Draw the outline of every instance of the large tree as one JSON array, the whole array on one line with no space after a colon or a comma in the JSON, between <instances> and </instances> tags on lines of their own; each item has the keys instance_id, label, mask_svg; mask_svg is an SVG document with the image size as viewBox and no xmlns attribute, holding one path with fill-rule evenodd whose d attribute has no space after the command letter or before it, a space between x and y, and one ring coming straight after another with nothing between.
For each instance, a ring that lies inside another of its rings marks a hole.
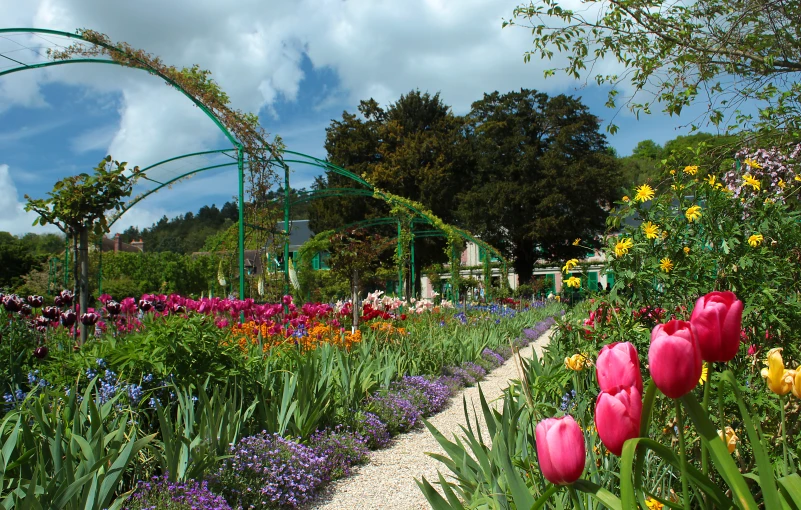
<instances>
[{"instance_id":1,"label":"large tree","mask_svg":"<svg viewBox=\"0 0 801 510\"><path fill-rule=\"evenodd\" d=\"M477 160L477 167L467 183L467 190L459 195L458 214L463 223L514 260L514 267L523 283L531 278L534 262L538 259L552 260L583 255L584 249L573 246L573 239L581 238L584 244L593 243L594 236L603 231L609 205L618 191L620 179L617 163L599 129L599 121L579 99L561 95L552 98L543 93L523 89L518 92L485 94L483 99L474 103L468 118L469 134Z\"/></svg>"},{"instance_id":2,"label":"large tree","mask_svg":"<svg viewBox=\"0 0 801 510\"><path fill-rule=\"evenodd\" d=\"M547 77L559 71L576 78L582 77L610 87L608 105L619 106L619 97L626 97L626 104L635 112L650 113L658 103L664 112L677 115L696 101L704 105L701 116L690 121L698 128L704 119L719 127L761 129L769 133L789 134L797 138L801 129L801 84L798 79L801 69L801 2L790 0L705 0L664 2L660 0L581 0L568 4L562 0L543 0L515 8L513 19L503 24L517 24L531 28L534 50L525 53L525 59L550 59L559 54L558 66L545 72ZM598 64L603 58L616 62L622 73L609 72L610 66ZM626 81L635 93L622 96L620 84ZM741 108L744 102L755 103L760 115L750 115L751 107Z\"/></svg>"},{"instance_id":3,"label":"large tree","mask_svg":"<svg viewBox=\"0 0 801 510\"><path fill-rule=\"evenodd\" d=\"M463 188L464 175L470 165L470 156L464 135L464 118L454 115L438 94L423 93L416 90L404 95L384 109L374 100L361 101L357 114L344 112L341 120L334 120L327 130L325 146L328 154L328 160L362 177L380 189L420 202L445 221L451 222L455 220L456 196ZM311 229L318 232L335 228L364 219L388 216L391 208L380 201L367 197L335 197L313 202L310 208ZM422 266L445 257L443 251L444 241L417 240L415 245L417 274ZM315 189L359 186L351 180L329 171L315 183ZM394 229L390 227L382 231L386 235L393 235Z\"/></svg>"}]
</instances>

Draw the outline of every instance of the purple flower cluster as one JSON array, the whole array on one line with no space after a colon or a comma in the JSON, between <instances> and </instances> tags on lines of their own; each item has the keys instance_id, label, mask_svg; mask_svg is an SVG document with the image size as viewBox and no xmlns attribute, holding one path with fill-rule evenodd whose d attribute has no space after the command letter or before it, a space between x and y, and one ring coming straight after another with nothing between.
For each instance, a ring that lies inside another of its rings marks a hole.
<instances>
[{"instance_id":1,"label":"purple flower cluster","mask_svg":"<svg viewBox=\"0 0 801 510\"><path fill-rule=\"evenodd\" d=\"M723 176L723 183L733 192L735 198L740 198L744 190L743 177L746 173L759 180L765 192L774 196L777 201L784 201L784 186L792 183L795 177L801 175L801 144L787 146L783 148L775 147L768 149L758 149L744 148L736 153L735 158L741 162L739 173L735 164L732 169ZM747 190L748 194L754 190Z\"/></svg>"},{"instance_id":2,"label":"purple flower cluster","mask_svg":"<svg viewBox=\"0 0 801 510\"><path fill-rule=\"evenodd\" d=\"M244 438L231 449L229 458L224 460L216 475L215 480L228 501L242 508L249 509L265 509L279 507L296 508L312 499L323 481L323 474L326 459L322 457L312 448L275 434L271 435L263 432L258 435Z\"/></svg>"},{"instance_id":3,"label":"purple flower cluster","mask_svg":"<svg viewBox=\"0 0 801 510\"><path fill-rule=\"evenodd\" d=\"M466 362L461 365L461 368L464 370L477 381L482 380L487 374L487 370L478 364L474 362Z\"/></svg>"},{"instance_id":4,"label":"purple flower cluster","mask_svg":"<svg viewBox=\"0 0 801 510\"><path fill-rule=\"evenodd\" d=\"M167 475L161 477L155 476L149 481L139 481L132 497L128 500L123 508L127 510L145 510L167 508L174 510L231 510L229 506L223 497L216 495L210 491L206 480L200 483L196 481L178 482L170 482Z\"/></svg>"},{"instance_id":5,"label":"purple flower cluster","mask_svg":"<svg viewBox=\"0 0 801 510\"><path fill-rule=\"evenodd\" d=\"M423 376L405 376L399 381L393 383L391 389L395 392L404 397L415 405L423 416L430 416L443 410L447 405L451 396L451 392L448 386L438 381L427 378Z\"/></svg>"},{"instance_id":6,"label":"purple flower cluster","mask_svg":"<svg viewBox=\"0 0 801 510\"><path fill-rule=\"evenodd\" d=\"M354 423L354 427L356 431L361 437L365 439L367 447L371 449L378 449L387 446L391 440L391 436L386 424L379 419L375 414L361 410L357 415Z\"/></svg>"},{"instance_id":7,"label":"purple flower cluster","mask_svg":"<svg viewBox=\"0 0 801 510\"><path fill-rule=\"evenodd\" d=\"M496 368L500 366L505 362L505 358L500 354L488 348L485 348L481 356L484 361L492 368Z\"/></svg>"},{"instance_id":8,"label":"purple flower cluster","mask_svg":"<svg viewBox=\"0 0 801 510\"><path fill-rule=\"evenodd\" d=\"M331 429L327 429L315 432L310 439L310 445L320 457L324 458L323 481L326 482L349 476L351 466L365 464L369 459L368 454L367 439L359 434L341 426Z\"/></svg>"},{"instance_id":9,"label":"purple flower cluster","mask_svg":"<svg viewBox=\"0 0 801 510\"><path fill-rule=\"evenodd\" d=\"M390 434L394 435L398 433L408 431L420 424L421 411L407 399L395 392L390 391L368 397L366 404L366 409L377 416L379 420L385 423Z\"/></svg>"}]
</instances>

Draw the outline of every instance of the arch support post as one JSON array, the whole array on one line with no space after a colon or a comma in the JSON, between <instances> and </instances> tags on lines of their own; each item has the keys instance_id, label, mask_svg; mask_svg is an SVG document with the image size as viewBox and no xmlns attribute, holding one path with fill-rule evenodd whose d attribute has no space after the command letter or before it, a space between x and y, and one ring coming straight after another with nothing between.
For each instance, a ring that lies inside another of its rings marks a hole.
<instances>
[{"instance_id":1,"label":"arch support post","mask_svg":"<svg viewBox=\"0 0 801 510\"><path fill-rule=\"evenodd\" d=\"M240 300L245 300L245 255L244 232L244 209L245 205L244 188L244 153L242 145L238 143L237 148L237 161L239 186L238 195L238 214L239 218L238 237L239 261L239 296Z\"/></svg>"},{"instance_id":2,"label":"arch support post","mask_svg":"<svg viewBox=\"0 0 801 510\"><path fill-rule=\"evenodd\" d=\"M415 262L415 237L413 228L410 226L411 237L410 238L410 290L411 288L410 295L411 298L416 298L416 285Z\"/></svg>"},{"instance_id":3,"label":"arch support post","mask_svg":"<svg viewBox=\"0 0 801 510\"><path fill-rule=\"evenodd\" d=\"M401 221L402 220L398 219L397 224L397 243L398 265L398 296L401 300L403 297L403 262L402 229Z\"/></svg>"},{"instance_id":4,"label":"arch support post","mask_svg":"<svg viewBox=\"0 0 801 510\"><path fill-rule=\"evenodd\" d=\"M284 294L288 296L290 287L289 267L290 219L290 184L289 169L288 165L283 165L285 173L284 180L284 228L285 232L284 255Z\"/></svg>"}]
</instances>

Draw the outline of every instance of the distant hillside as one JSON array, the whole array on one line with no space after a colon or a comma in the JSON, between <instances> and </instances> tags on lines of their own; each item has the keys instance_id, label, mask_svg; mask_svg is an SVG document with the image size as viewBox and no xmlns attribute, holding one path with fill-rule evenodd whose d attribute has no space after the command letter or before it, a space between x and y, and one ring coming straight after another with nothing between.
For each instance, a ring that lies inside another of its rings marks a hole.
<instances>
[{"instance_id":1,"label":"distant hillside","mask_svg":"<svg viewBox=\"0 0 801 510\"><path fill-rule=\"evenodd\" d=\"M165 216L150 227L142 229L131 227L121 234L122 241L129 243L134 240L142 239L144 243L144 251L149 252L172 252L184 254L201 251L207 238L227 229L238 221L238 210L236 202L226 202L219 210L216 205L204 206L195 214L191 212L169 219ZM306 219L308 215L308 203L303 203L292 208L292 219ZM269 192L267 200L283 199L283 191L280 187L277 191ZM299 192L293 189L290 194L294 196ZM306 191L301 188L300 192Z\"/></svg>"}]
</instances>

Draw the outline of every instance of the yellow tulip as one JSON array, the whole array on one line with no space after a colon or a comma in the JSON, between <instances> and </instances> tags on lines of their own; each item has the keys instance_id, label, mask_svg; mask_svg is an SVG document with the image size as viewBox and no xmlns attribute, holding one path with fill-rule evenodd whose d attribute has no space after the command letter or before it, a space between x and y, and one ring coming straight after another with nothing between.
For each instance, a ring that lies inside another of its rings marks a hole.
<instances>
[{"instance_id":1,"label":"yellow tulip","mask_svg":"<svg viewBox=\"0 0 801 510\"><path fill-rule=\"evenodd\" d=\"M584 369L585 365L585 357L580 354L576 354L572 356L565 358L565 366L569 369L575 371L580 371Z\"/></svg>"},{"instance_id":2,"label":"yellow tulip","mask_svg":"<svg viewBox=\"0 0 801 510\"><path fill-rule=\"evenodd\" d=\"M718 434L721 439L726 443L729 454L733 453L736 447L737 442L739 438L738 437L730 426L725 427L725 437L722 430L718 430Z\"/></svg>"},{"instance_id":3,"label":"yellow tulip","mask_svg":"<svg viewBox=\"0 0 801 510\"><path fill-rule=\"evenodd\" d=\"M785 395L790 392L793 386L793 379L795 375L795 371L789 371L785 369L781 354L782 348L773 348L768 352L766 364L769 366L762 369L761 373L762 377L766 379L766 383L770 391L779 395Z\"/></svg>"},{"instance_id":4,"label":"yellow tulip","mask_svg":"<svg viewBox=\"0 0 801 510\"><path fill-rule=\"evenodd\" d=\"M793 381L793 385L792 392L796 397L801 398L801 365L796 369Z\"/></svg>"}]
</instances>

